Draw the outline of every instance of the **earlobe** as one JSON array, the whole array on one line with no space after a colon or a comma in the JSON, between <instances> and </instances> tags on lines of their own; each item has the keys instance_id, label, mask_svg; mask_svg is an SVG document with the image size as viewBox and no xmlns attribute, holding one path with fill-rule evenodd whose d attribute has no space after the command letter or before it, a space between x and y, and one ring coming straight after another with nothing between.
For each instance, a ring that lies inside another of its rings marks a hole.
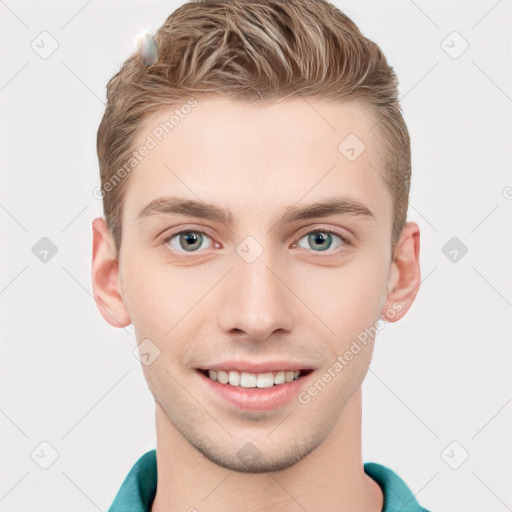
<instances>
[{"instance_id":1,"label":"earlobe","mask_svg":"<svg viewBox=\"0 0 512 512\"><path fill-rule=\"evenodd\" d=\"M395 322L404 316L411 306L418 292L421 280L419 260L420 244L420 235L419 226L413 222L407 222L404 228L397 243L394 259L391 263L388 281L388 289L387 298L381 313L381 318L386 321L391 322Z\"/></svg>"},{"instance_id":2,"label":"earlobe","mask_svg":"<svg viewBox=\"0 0 512 512\"><path fill-rule=\"evenodd\" d=\"M131 323L131 320L127 309L123 301L122 292L119 281L119 261L114 249L114 245L111 234L104 218L99 217L94 219L92 224L93 234L93 242L91 276L93 296L100 313L107 323L115 327L125 327Z\"/></svg>"}]
</instances>

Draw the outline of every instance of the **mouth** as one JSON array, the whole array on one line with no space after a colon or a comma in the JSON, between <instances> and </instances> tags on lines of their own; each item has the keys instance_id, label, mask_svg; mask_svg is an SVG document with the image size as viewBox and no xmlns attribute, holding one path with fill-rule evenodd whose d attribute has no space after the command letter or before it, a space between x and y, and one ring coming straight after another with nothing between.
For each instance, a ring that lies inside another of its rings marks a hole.
<instances>
[{"instance_id":1,"label":"mouth","mask_svg":"<svg viewBox=\"0 0 512 512\"><path fill-rule=\"evenodd\" d=\"M219 407L240 410L258 412L276 410L289 405L296 399L299 392L308 385L308 381L313 378L315 369L304 367L303 363L280 360L263 362L232 360L212 364L208 367L196 368L196 373L200 379L203 389Z\"/></svg>"},{"instance_id":2,"label":"mouth","mask_svg":"<svg viewBox=\"0 0 512 512\"><path fill-rule=\"evenodd\" d=\"M281 370L270 372L261 372L257 373L233 370L228 370L198 369L199 372L212 381L229 386L248 389L255 388L261 389L282 386L286 384L300 379L308 375L313 371L312 369L294 370Z\"/></svg>"}]
</instances>

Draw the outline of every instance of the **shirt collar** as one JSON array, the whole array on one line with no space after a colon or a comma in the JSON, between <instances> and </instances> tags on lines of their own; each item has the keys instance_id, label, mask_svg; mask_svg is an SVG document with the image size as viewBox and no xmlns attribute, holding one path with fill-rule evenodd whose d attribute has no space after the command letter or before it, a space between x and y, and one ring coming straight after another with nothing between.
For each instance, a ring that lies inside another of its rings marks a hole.
<instances>
[{"instance_id":1,"label":"shirt collar","mask_svg":"<svg viewBox=\"0 0 512 512\"><path fill-rule=\"evenodd\" d=\"M108 512L149 512L152 503L156 494L157 482L157 469L156 450L152 449L139 458L126 477L113 502ZM373 479L381 488L384 496L384 500L382 512L393 512L398 509L408 512L429 512L419 506L415 497L402 479L392 470L382 465L367 461L364 465L364 472Z\"/></svg>"}]
</instances>

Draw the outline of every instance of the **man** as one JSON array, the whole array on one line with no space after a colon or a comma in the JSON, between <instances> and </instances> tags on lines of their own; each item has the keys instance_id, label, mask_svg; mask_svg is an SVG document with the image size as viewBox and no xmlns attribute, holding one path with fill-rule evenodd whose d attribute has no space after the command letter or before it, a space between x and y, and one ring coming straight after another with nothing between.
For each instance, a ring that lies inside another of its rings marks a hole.
<instances>
[{"instance_id":1,"label":"man","mask_svg":"<svg viewBox=\"0 0 512 512\"><path fill-rule=\"evenodd\" d=\"M115 498L109 511L338 511L423 511L407 485L390 468L361 459L361 385L370 365L376 333L385 321L397 321L408 311L419 289L419 227L406 219L410 178L410 141L397 98L397 78L378 47L362 35L352 21L325 0L190 2L178 8L152 38L149 34L108 84L107 108L97 134L105 217L93 220L93 292L101 314L108 323L119 328L133 323L144 375L155 401L157 448L138 459Z\"/></svg>"}]
</instances>

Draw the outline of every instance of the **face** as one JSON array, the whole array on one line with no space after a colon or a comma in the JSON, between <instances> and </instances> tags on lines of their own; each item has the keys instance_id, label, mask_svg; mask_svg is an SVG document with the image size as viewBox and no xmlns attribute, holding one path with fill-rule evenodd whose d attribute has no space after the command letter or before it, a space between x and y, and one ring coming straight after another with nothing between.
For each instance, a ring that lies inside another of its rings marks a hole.
<instances>
[{"instance_id":1,"label":"face","mask_svg":"<svg viewBox=\"0 0 512 512\"><path fill-rule=\"evenodd\" d=\"M329 435L343 415L344 408L361 384L368 369L373 349L373 337L361 343L361 334L377 324L387 298L392 220L392 198L382 178L383 145L371 129L376 120L370 108L357 102L346 103L294 100L257 106L204 98L168 132L133 170L126 191L122 223L123 229L119 263L119 281L125 306L141 346L150 364L141 365L150 390L170 425L210 460L229 469L259 472L286 468L307 455ZM173 114L164 110L146 121L134 145L140 148L159 125ZM286 383L287 372L298 372L298 378ZM355 340L361 351L351 348ZM343 355L352 350L352 359Z\"/></svg>"}]
</instances>

